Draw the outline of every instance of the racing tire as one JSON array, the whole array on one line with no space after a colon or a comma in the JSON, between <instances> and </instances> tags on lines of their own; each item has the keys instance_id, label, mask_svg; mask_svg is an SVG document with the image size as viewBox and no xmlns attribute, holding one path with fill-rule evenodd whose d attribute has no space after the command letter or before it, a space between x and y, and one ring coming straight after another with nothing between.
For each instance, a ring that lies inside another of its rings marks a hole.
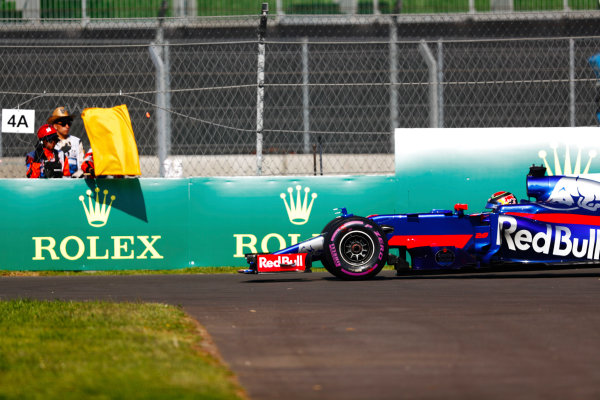
<instances>
[{"instance_id":1,"label":"racing tire","mask_svg":"<svg viewBox=\"0 0 600 400\"><path fill-rule=\"evenodd\" d=\"M344 220L342 217L336 217L325 225L325 227L321 230L321 234L324 236L330 231L336 227L340 222Z\"/></svg>"},{"instance_id":2,"label":"racing tire","mask_svg":"<svg viewBox=\"0 0 600 400\"><path fill-rule=\"evenodd\" d=\"M330 230L324 234L324 266L332 275L345 280L363 280L372 278L380 272L387 262L388 254L388 247L386 235L378 225L369 219L358 217L351 217L342 220L332 226Z\"/></svg>"},{"instance_id":3,"label":"racing tire","mask_svg":"<svg viewBox=\"0 0 600 400\"><path fill-rule=\"evenodd\" d=\"M341 217L336 217L328 223L326 225L321 231L321 235L325 238L329 232L340 224L340 223L345 220ZM333 264L330 263L325 256L321 256L320 260L322 264L327 271L331 273L331 269L333 269Z\"/></svg>"}]
</instances>

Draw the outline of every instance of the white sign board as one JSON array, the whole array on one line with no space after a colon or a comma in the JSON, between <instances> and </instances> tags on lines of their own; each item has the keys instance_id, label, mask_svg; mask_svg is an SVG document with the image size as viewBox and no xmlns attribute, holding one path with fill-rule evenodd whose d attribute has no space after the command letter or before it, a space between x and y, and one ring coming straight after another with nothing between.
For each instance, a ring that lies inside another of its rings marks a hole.
<instances>
[{"instance_id":1,"label":"white sign board","mask_svg":"<svg viewBox=\"0 0 600 400\"><path fill-rule=\"evenodd\" d=\"M26 134L35 132L35 110L7 109L2 109L2 118L1 131L7 133L19 133Z\"/></svg>"},{"instance_id":2,"label":"white sign board","mask_svg":"<svg viewBox=\"0 0 600 400\"><path fill-rule=\"evenodd\" d=\"M500 191L509 191L520 199L526 199L526 177L532 165L546 167L546 175L584 176L588 179L598 180L600 176L600 127L513 127L509 128L396 128L395 144L396 174L400 188L396 193L402 204L402 212L426 212L435 208L451 209L455 203L469 203L471 212L483 211L487 199L494 193Z\"/></svg>"}]
</instances>

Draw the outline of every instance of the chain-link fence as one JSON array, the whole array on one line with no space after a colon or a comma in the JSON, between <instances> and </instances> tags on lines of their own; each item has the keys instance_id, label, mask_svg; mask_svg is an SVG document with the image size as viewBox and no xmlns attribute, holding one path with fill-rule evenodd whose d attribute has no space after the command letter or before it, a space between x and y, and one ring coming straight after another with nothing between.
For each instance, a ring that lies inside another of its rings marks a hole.
<instances>
[{"instance_id":1,"label":"chain-link fence","mask_svg":"<svg viewBox=\"0 0 600 400\"><path fill-rule=\"evenodd\" d=\"M393 132L395 127L588 126L597 124L595 113L596 79L587 59L600 51L600 12L586 12L485 15L306 16L269 18L263 41L258 40L259 17L181 18L126 20L98 20L82 25L80 20L43 20L31 24L9 23L0 24L0 106L36 110L36 126L42 125L55 107L62 106L77 114L88 107L128 106L141 158L143 176L288 175L390 173L394 171ZM4 133L0 135L0 177L24 177L24 154L34 148L35 135ZM76 119L71 133L88 143L81 119ZM264 42L264 70L260 61L260 45Z\"/></svg>"}]
</instances>

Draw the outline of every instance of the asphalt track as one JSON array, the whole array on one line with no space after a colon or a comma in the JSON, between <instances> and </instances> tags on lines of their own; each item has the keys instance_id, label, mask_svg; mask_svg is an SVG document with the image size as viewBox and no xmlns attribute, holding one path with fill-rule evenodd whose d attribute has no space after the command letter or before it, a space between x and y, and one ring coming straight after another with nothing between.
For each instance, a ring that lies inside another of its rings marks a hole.
<instances>
[{"instance_id":1,"label":"asphalt track","mask_svg":"<svg viewBox=\"0 0 600 400\"><path fill-rule=\"evenodd\" d=\"M364 282L346 282L334 279L325 273L273 275L158 275L136 276L0 277L0 299L23 298L86 300L91 299L163 302L182 306L208 330L225 360L235 372L253 400L280 399L600 399L600 269L569 270L409 276L397 277L387 270L378 279Z\"/></svg>"}]
</instances>

